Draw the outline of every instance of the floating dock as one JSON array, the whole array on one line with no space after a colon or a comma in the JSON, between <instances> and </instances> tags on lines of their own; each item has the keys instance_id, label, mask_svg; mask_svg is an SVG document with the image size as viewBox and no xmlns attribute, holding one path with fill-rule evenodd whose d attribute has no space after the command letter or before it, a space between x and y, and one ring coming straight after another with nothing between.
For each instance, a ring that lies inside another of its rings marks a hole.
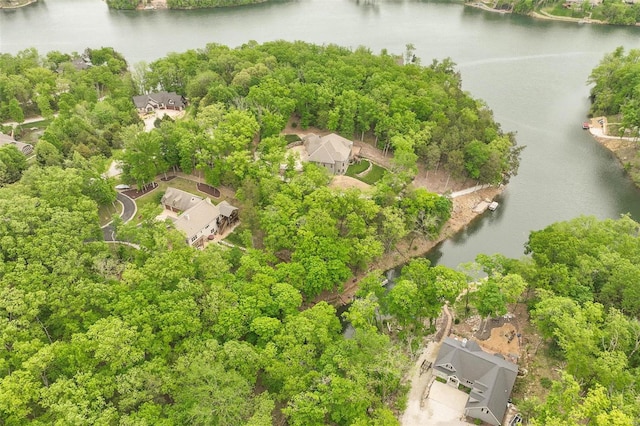
<instances>
[{"instance_id":1,"label":"floating dock","mask_svg":"<svg viewBox=\"0 0 640 426\"><path fill-rule=\"evenodd\" d=\"M473 209L473 212L480 214L485 212L488 208L490 203L486 201L482 201L476 205Z\"/></svg>"}]
</instances>

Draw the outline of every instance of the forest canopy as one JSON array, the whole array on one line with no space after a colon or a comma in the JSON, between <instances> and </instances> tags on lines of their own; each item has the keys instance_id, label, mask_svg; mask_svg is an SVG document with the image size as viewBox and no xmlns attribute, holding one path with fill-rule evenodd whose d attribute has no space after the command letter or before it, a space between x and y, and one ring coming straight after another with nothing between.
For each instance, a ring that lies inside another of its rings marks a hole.
<instances>
[{"instance_id":1,"label":"forest canopy","mask_svg":"<svg viewBox=\"0 0 640 426\"><path fill-rule=\"evenodd\" d=\"M43 56L33 49L0 57L0 116L19 123L38 113L50 121L36 145L35 156L28 165L11 148L0 151L7 181L0 193L0 417L5 424L168 424L269 425L283 420L292 425L353 424L393 425L406 403L405 374L418 341L446 301L453 301L466 280L465 275L420 260L405 267L398 290L385 293L380 271L366 273L358 299L344 316L317 297L368 271L374 259L389 254L401 238L433 238L451 216L451 199L410 185L419 167L448 170L453 176L491 183L505 183L517 170L519 151L513 135L503 133L486 106L461 89L461 79L450 60L401 65L396 56L367 50L278 41L260 45L252 41L235 49L211 43L203 49L171 54L151 63L130 65L111 48L89 49L81 53L50 52ZM170 223L155 220L157 205L139 210L137 223L114 220L115 234L135 246L105 244L98 223L98 206L115 202L114 182L102 175L113 154L123 162L123 180L143 186L170 170L201 174L208 183L235 190L242 226L237 230L242 248L210 247L196 251ZM331 189L329 172L308 162L298 169L281 132L288 122L338 133L352 140L366 137L393 157L390 167L369 192ZM132 100L133 95L164 90L184 95L190 103L185 118L157 120L152 129L144 129ZM384 331L380 312L407 332L398 338ZM354 336L345 339L341 322L346 317L355 328ZM407 311L402 302L408 294L417 302Z\"/></svg>"}]
</instances>

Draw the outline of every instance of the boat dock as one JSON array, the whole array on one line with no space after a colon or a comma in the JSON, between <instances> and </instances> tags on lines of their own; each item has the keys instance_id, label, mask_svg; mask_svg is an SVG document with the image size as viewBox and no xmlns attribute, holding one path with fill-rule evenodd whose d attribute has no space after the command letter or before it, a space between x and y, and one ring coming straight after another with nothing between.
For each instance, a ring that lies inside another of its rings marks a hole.
<instances>
[{"instance_id":1,"label":"boat dock","mask_svg":"<svg viewBox=\"0 0 640 426\"><path fill-rule=\"evenodd\" d=\"M473 208L473 212L478 214L482 214L483 213L487 210L494 211L498 208L499 204L499 203L495 201L491 202L485 200L480 202Z\"/></svg>"}]
</instances>

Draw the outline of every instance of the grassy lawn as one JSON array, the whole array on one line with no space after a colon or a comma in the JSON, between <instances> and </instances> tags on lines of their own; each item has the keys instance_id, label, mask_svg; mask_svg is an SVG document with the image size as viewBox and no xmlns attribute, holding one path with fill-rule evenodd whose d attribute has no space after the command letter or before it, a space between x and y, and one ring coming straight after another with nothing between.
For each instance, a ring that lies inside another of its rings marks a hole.
<instances>
[{"instance_id":1,"label":"grassy lawn","mask_svg":"<svg viewBox=\"0 0 640 426\"><path fill-rule=\"evenodd\" d=\"M561 4L557 4L552 8L546 9L542 9L546 12L552 15L561 17L580 18L585 18L585 13L579 8L564 8Z\"/></svg>"},{"instance_id":2,"label":"grassy lawn","mask_svg":"<svg viewBox=\"0 0 640 426\"><path fill-rule=\"evenodd\" d=\"M365 175L361 177L358 177L358 179L368 184L372 185L382 178L386 171L384 168L373 163L371 170Z\"/></svg>"},{"instance_id":3,"label":"grassy lawn","mask_svg":"<svg viewBox=\"0 0 640 426\"><path fill-rule=\"evenodd\" d=\"M51 122L53 120L43 120L37 122L21 124L16 127L16 140L34 145L36 144L40 137Z\"/></svg>"},{"instance_id":4,"label":"grassy lawn","mask_svg":"<svg viewBox=\"0 0 640 426\"><path fill-rule=\"evenodd\" d=\"M349 166L346 172L346 175L352 177L357 178L356 175L365 171L369 167L370 163L368 160L362 160Z\"/></svg>"},{"instance_id":5,"label":"grassy lawn","mask_svg":"<svg viewBox=\"0 0 640 426\"><path fill-rule=\"evenodd\" d=\"M16 127L18 131L21 127L25 129L25 131L28 129L35 128L43 130L54 120L52 119L44 119L39 121L27 123L20 124Z\"/></svg>"},{"instance_id":6,"label":"grassy lawn","mask_svg":"<svg viewBox=\"0 0 640 426\"><path fill-rule=\"evenodd\" d=\"M119 202L115 202L115 207L111 205L100 206L98 211L99 217L100 225L103 226L110 222L112 219L113 215L117 214L117 215L121 214L122 210L122 206Z\"/></svg>"},{"instance_id":7,"label":"grassy lawn","mask_svg":"<svg viewBox=\"0 0 640 426\"><path fill-rule=\"evenodd\" d=\"M295 134L286 134L285 137L287 144L295 142L301 140L299 136Z\"/></svg>"},{"instance_id":8,"label":"grassy lawn","mask_svg":"<svg viewBox=\"0 0 640 426\"><path fill-rule=\"evenodd\" d=\"M347 170L346 175L354 178L371 185L375 184L379 180L380 180L386 171L384 168L375 164L371 163L367 160L362 160L359 162L349 166ZM368 169L371 164L371 169L365 175L361 176L357 176L357 174L361 173Z\"/></svg>"}]
</instances>

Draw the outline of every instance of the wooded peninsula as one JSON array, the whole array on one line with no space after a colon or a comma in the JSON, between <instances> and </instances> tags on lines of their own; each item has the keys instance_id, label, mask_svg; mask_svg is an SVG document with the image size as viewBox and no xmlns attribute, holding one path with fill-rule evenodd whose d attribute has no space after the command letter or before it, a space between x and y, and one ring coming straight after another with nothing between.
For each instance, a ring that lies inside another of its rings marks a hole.
<instances>
[{"instance_id":1,"label":"wooded peninsula","mask_svg":"<svg viewBox=\"0 0 640 426\"><path fill-rule=\"evenodd\" d=\"M450 59L422 65L409 44L403 55L300 42L277 41L231 48L216 44L133 65L111 48L89 49L81 53L25 51L0 55L0 120L8 122L0 132L33 147L33 156L10 142L0 148L0 418L5 425L37 424L396 425L407 406L407 373L434 329L443 305L448 304L458 322L476 316L485 322L525 303L544 345L536 354L553 360L559 367L537 374L535 359L521 358L530 373L517 380L513 401L529 425L632 425L640 415L640 280L640 225L627 217L601 221L585 216L531 233L523 260L485 254L456 271L419 257L404 266L392 289L385 289L383 272L371 267L379 257L391 256L399 243L435 239L452 213L452 198L415 185L418 172L445 173L453 180L504 186L517 171L521 150L512 134L503 132L487 106L461 89L461 77ZM219 191L210 204L228 201L238 207L239 223L221 245L213 242L196 250L172 220L157 219L166 203L165 190L185 177ZM389 156L386 164L352 162L344 173L367 187L334 187L335 170L304 158L292 148L308 142L308 129L342 138ZM111 224L117 244L105 244L100 213L116 204L116 184L140 190L135 217L125 224L114 210ZM326 292L336 292L361 275L355 300L342 315L319 297ZM154 116L160 103L180 115ZM114 158L121 164L122 175L109 177ZM543 382L544 394L531 393L530 386ZM355 332L346 337L341 320L349 323ZM27 120L39 114L44 121Z\"/></svg>"}]
</instances>

